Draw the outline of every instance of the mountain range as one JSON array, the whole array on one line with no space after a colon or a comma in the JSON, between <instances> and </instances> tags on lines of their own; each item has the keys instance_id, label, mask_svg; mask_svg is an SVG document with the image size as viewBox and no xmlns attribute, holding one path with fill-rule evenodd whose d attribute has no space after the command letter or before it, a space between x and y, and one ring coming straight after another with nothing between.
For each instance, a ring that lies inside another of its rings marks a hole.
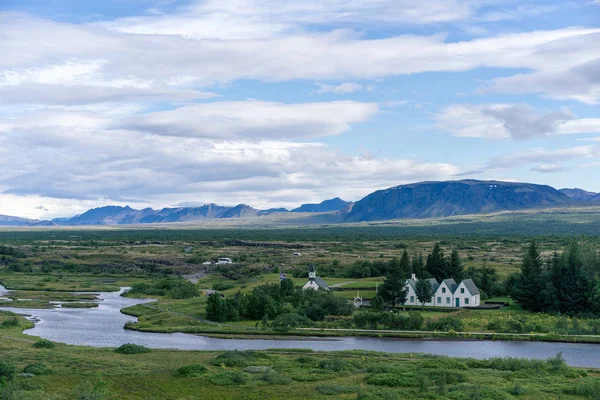
<instances>
[{"instance_id":1,"label":"mountain range","mask_svg":"<svg viewBox=\"0 0 600 400\"><path fill-rule=\"evenodd\" d=\"M352 222L415 218L430 218L520 210L530 208L567 204L600 203L600 194L586 191L582 189L555 189L549 186L525 183L471 180L424 182L397 186L373 192L355 203L342 200L338 197L315 204L304 204L290 211L284 208L274 208L266 210L259 210L245 204L239 204L233 207L210 204L197 207L179 207L156 210L149 208L137 210L127 206L108 206L91 209L82 214L67 218L57 218L50 221L43 221L0 215L0 226L72 226L95 225L125 225L182 222L220 219L253 218L280 213L296 213L300 217L305 213L321 214L332 222Z\"/></svg>"}]
</instances>

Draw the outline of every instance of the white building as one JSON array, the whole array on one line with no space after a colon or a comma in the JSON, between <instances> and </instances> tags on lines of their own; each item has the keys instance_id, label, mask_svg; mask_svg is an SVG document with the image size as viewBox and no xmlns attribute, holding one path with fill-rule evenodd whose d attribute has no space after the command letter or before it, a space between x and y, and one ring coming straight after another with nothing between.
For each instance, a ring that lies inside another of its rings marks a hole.
<instances>
[{"instance_id":1,"label":"white building","mask_svg":"<svg viewBox=\"0 0 600 400\"><path fill-rule=\"evenodd\" d=\"M308 279L307 283L303 286L303 290L311 289L313 290L317 290L321 289L325 290L329 290L328 286L321 278L316 275L316 269L313 263L309 266Z\"/></svg>"},{"instance_id":2,"label":"white building","mask_svg":"<svg viewBox=\"0 0 600 400\"><path fill-rule=\"evenodd\" d=\"M232 264L233 262L231 258L218 258L216 264Z\"/></svg>"},{"instance_id":3,"label":"white building","mask_svg":"<svg viewBox=\"0 0 600 400\"><path fill-rule=\"evenodd\" d=\"M480 305L480 293L477 287L471 279L465 279L458 284L452 279L446 279L439 283L433 278L427 280L432 287L434 294L430 302L425 303L424 306L435 307L475 307ZM419 301L416 295L416 284L418 280L414 273L411 278L406 281L405 286L408 290L407 295L407 301L403 304L408 305L419 306L423 305Z\"/></svg>"}]
</instances>

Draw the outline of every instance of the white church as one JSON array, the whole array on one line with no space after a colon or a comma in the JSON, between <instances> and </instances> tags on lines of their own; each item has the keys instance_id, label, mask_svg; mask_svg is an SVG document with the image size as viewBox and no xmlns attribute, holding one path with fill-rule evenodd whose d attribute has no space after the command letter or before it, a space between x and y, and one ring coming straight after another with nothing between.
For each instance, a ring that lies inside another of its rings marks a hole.
<instances>
[{"instance_id":1,"label":"white church","mask_svg":"<svg viewBox=\"0 0 600 400\"><path fill-rule=\"evenodd\" d=\"M423 306L436 307L476 307L480 305L480 292L472 279L466 279L457 284L453 279L446 279L439 283L435 278L427 279L433 290L434 294L430 302L426 302ZM418 279L414 273L412 277L406 281L405 286L408 290L405 305L422 306L416 295L416 284Z\"/></svg>"},{"instance_id":2,"label":"white church","mask_svg":"<svg viewBox=\"0 0 600 400\"><path fill-rule=\"evenodd\" d=\"M321 278L316 275L316 267L312 264L310 264L308 272L308 279L307 283L303 286L303 290L311 289L316 290L322 289L323 290L329 290L328 286Z\"/></svg>"}]
</instances>

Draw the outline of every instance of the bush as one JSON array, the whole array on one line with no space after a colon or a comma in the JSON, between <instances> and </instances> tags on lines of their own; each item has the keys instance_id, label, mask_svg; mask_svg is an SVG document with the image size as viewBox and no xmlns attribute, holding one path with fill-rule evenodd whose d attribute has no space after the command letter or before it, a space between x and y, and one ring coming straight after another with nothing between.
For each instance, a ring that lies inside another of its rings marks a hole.
<instances>
[{"instance_id":1,"label":"bush","mask_svg":"<svg viewBox=\"0 0 600 400\"><path fill-rule=\"evenodd\" d=\"M351 386L347 386L335 384L328 385L320 385L315 388L320 394L327 395L336 395L350 393L354 393L357 391L356 387Z\"/></svg>"},{"instance_id":2,"label":"bush","mask_svg":"<svg viewBox=\"0 0 600 400\"><path fill-rule=\"evenodd\" d=\"M462 331L462 322L459 318L452 316L447 316L449 317L444 317L437 320L428 320L425 327L429 330L442 331Z\"/></svg>"},{"instance_id":3,"label":"bush","mask_svg":"<svg viewBox=\"0 0 600 400\"><path fill-rule=\"evenodd\" d=\"M23 370L24 373L36 375L48 375L52 373L52 372L45 364L41 363L35 363L31 364L28 364Z\"/></svg>"},{"instance_id":4,"label":"bush","mask_svg":"<svg viewBox=\"0 0 600 400\"><path fill-rule=\"evenodd\" d=\"M266 382L270 384L284 385L292 383L292 379L286 376L277 373L271 370L266 370L268 371L263 372L260 378L261 381Z\"/></svg>"},{"instance_id":5,"label":"bush","mask_svg":"<svg viewBox=\"0 0 600 400\"><path fill-rule=\"evenodd\" d=\"M32 347L37 348L52 349L56 347L56 345L52 342L48 340L44 339L41 340L36 342L32 345Z\"/></svg>"},{"instance_id":6,"label":"bush","mask_svg":"<svg viewBox=\"0 0 600 400\"><path fill-rule=\"evenodd\" d=\"M338 372L356 369L356 366L352 363L342 359L330 359L319 362L318 367L320 369L330 370L331 371Z\"/></svg>"},{"instance_id":7,"label":"bush","mask_svg":"<svg viewBox=\"0 0 600 400\"><path fill-rule=\"evenodd\" d=\"M176 377L195 377L204 374L209 370L205 366L197 364L189 365L181 367L172 374Z\"/></svg>"},{"instance_id":8,"label":"bush","mask_svg":"<svg viewBox=\"0 0 600 400\"><path fill-rule=\"evenodd\" d=\"M240 385L246 383L246 378L244 374L238 371L228 371L213 375L209 377L209 381L213 384L223 386L236 385Z\"/></svg>"},{"instance_id":9,"label":"bush","mask_svg":"<svg viewBox=\"0 0 600 400\"><path fill-rule=\"evenodd\" d=\"M16 327L20 326L19 320L15 317L13 317L2 322L1 327L3 328L7 328Z\"/></svg>"},{"instance_id":10,"label":"bush","mask_svg":"<svg viewBox=\"0 0 600 400\"><path fill-rule=\"evenodd\" d=\"M130 343L126 343L128 344L124 344L119 347L115 349L115 352L121 354L142 354L151 352L151 349L148 348L144 346Z\"/></svg>"},{"instance_id":11,"label":"bush","mask_svg":"<svg viewBox=\"0 0 600 400\"><path fill-rule=\"evenodd\" d=\"M212 289L216 291L224 291L230 289L234 287L234 285L230 283L220 282L216 282L218 283L213 284Z\"/></svg>"},{"instance_id":12,"label":"bush","mask_svg":"<svg viewBox=\"0 0 600 400\"><path fill-rule=\"evenodd\" d=\"M14 377L16 373L16 368L15 366L4 361L0 360L0 382L4 381L3 380L7 381L11 381Z\"/></svg>"},{"instance_id":13,"label":"bush","mask_svg":"<svg viewBox=\"0 0 600 400\"><path fill-rule=\"evenodd\" d=\"M269 357L267 353L255 351L239 351L235 350L231 351L225 352L216 357L212 362L212 365L218 366L235 367L247 367L253 364L260 359L268 359Z\"/></svg>"},{"instance_id":14,"label":"bush","mask_svg":"<svg viewBox=\"0 0 600 400\"><path fill-rule=\"evenodd\" d=\"M367 378L366 382L371 385L381 386L396 387L416 387L420 385L420 380L413 374L399 374L385 373L383 374L376 374L371 376Z\"/></svg>"}]
</instances>

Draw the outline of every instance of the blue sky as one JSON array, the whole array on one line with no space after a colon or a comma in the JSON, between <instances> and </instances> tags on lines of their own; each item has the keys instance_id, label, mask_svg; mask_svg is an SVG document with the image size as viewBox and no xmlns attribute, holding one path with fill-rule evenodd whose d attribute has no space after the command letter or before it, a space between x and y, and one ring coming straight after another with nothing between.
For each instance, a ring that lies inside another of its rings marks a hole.
<instances>
[{"instance_id":1,"label":"blue sky","mask_svg":"<svg viewBox=\"0 0 600 400\"><path fill-rule=\"evenodd\" d=\"M111 204L158 207L215 202L227 205L246 203L261 208L294 206L337 196L354 201L376 189L417 181L472 178L521 181L600 191L600 126L600 1L433 0L426 2L403 0L307 0L303 2L255 0L123 1L7 0L0 7L0 95L0 214L45 218L76 214L90 207Z\"/></svg>"}]
</instances>

